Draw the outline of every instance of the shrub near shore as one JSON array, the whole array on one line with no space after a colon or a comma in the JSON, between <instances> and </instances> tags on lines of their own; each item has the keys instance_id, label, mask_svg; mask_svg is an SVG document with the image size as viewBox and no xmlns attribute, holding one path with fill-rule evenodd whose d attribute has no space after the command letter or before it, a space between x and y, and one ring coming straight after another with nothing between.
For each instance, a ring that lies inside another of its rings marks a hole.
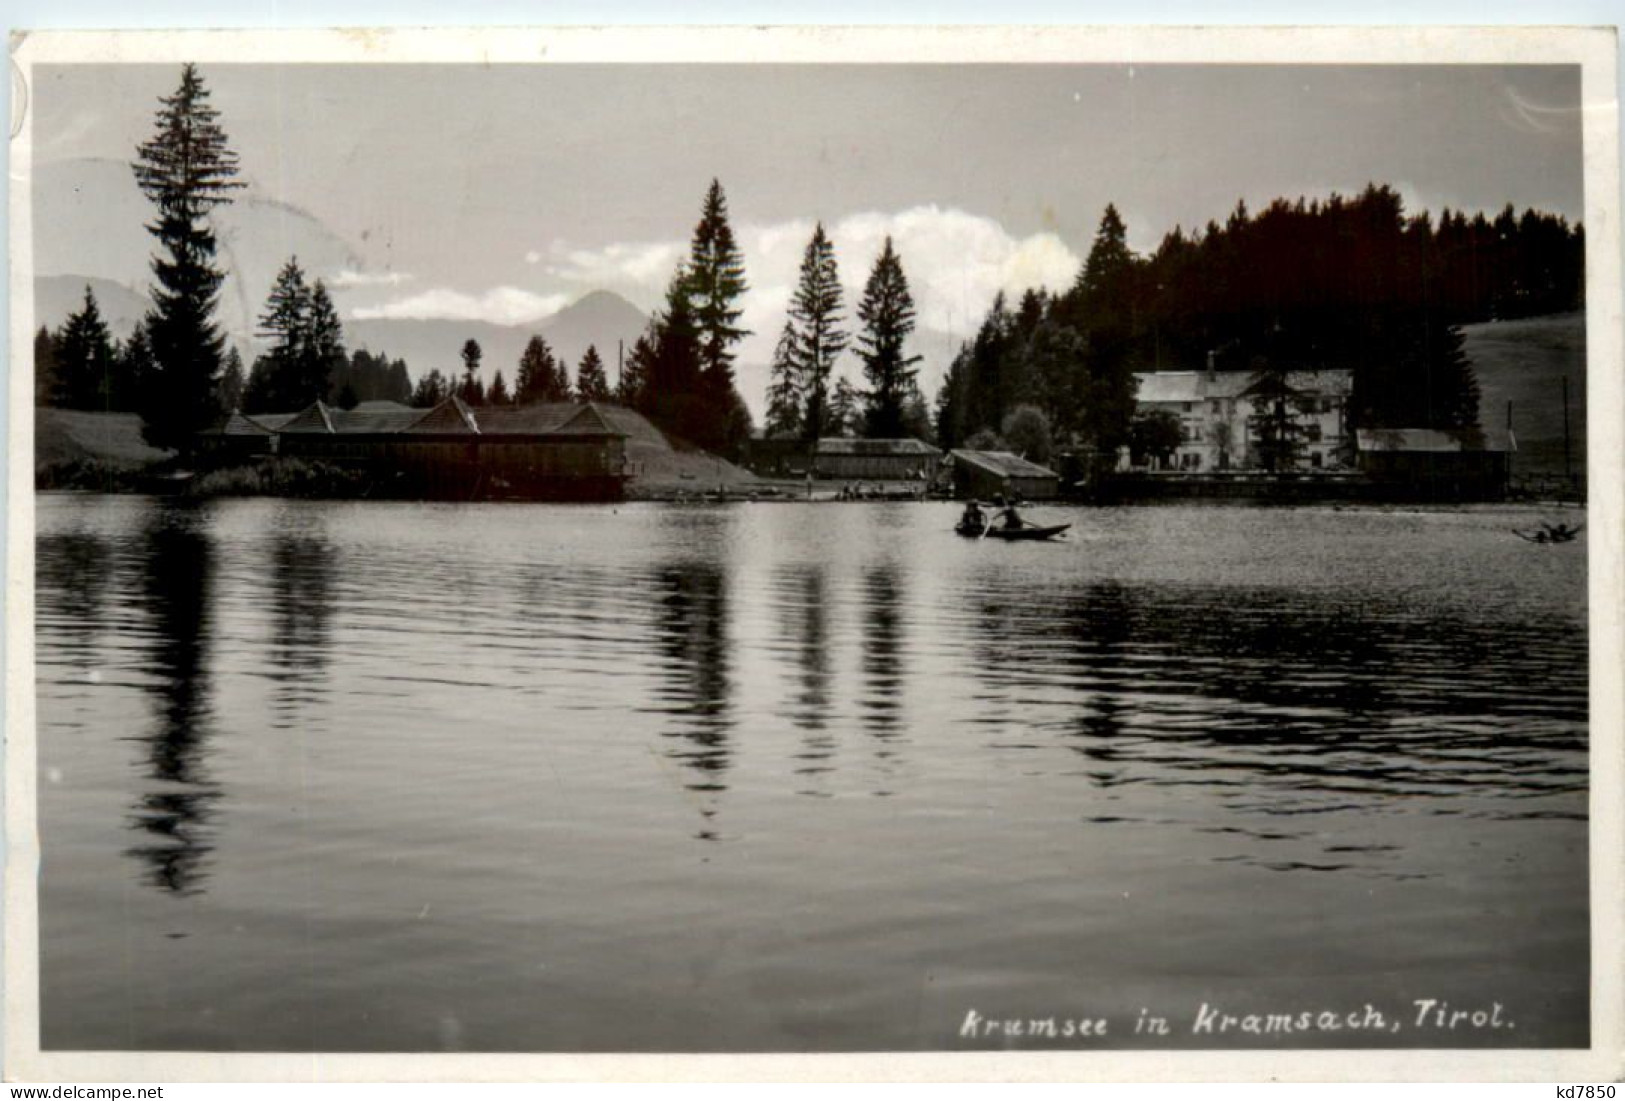
<instances>
[{"instance_id":1,"label":"shrub near shore","mask_svg":"<svg viewBox=\"0 0 1625 1101\"><path fill-rule=\"evenodd\" d=\"M184 491L188 496L205 497L228 496L265 496L315 498L353 498L365 495L366 479L358 473L329 464L290 457L274 457L243 465L222 467L202 472L188 482Z\"/></svg>"}]
</instances>

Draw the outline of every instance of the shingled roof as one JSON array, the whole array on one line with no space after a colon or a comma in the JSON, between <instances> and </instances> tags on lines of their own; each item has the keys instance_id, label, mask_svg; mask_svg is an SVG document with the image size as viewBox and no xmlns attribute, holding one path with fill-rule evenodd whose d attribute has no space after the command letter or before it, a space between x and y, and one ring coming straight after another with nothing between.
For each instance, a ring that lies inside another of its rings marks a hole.
<instances>
[{"instance_id":1,"label":"shingled roof","mask_svg":"<svg viewBox=\"0 0 1625 1101\"><path fill-rule=\"evenodd\" d=\"M283 433L322 433L331 434L335 431L330 408L323 402L319 400L295 415L278 430Z\"/></svg>"},{"instance_id":2,"label":"shingled roof","mask_svg":"<svg viewBox=\"0 0 1625 1101\"><path fill-rule=\"evenodd\" d=\"M262 437L274 435L276 430L256 419L234 410L203 434L214 436L252 437Z\"/></svg>"},{"instance_id":3,"label":"shingled roof","mask_svg":"<svg viewBox=\"0 0 1625 1101\"><path fill-rule=\"evenodd\" d=\"M820 455L837 456L933 456L941 454L940 450L916 438L875 439L822 438L817 441L816 453Z\"/></svg>"},{"instance_id":4,"label":"shingled roof","mask_svg":"<svg viewBox=\"0 0 1625 1101\"><path fill-rule=\"evenodd\" d=\"M1053 471L1007 451L983 451L958 449L951 452L953 458L981 468L1000 477L1013 478L1051 478L1059 476Z\"/></svg>"},{"instance_id":5,"label":"shingled roof","mask_svg":"<svg viewBox=\"0 0 1625 1101\"><path fill-rule=\"evenodd\" d=\"M595 404L589 401L581 406L575 414L555 431L555 434L586 436L625 436L626 434L610 424Z\"/></svg>"},{"instance_id":6,"label":"shingled roof","mask_svg":"<svg viewBox=\"0 0 1625 1101\"><path fill-rule=\"evenodd\" d=\"M350 410L335 409L320 401L294 414L257 414L251 418L237 412L209 431L213 435L273 435L279 433L359 435L429 434L480 435L484 436L535 435L590 437L625 437L629 435L593 402L581 404L563 402L472 408L455 395L426 410L381 402Z\"/></svg>"},{"instance_id":7,"label":"shingled roof","mask_svg":"<svg viewBox=\"0 0 1625 1101\"><path fill-rule=\"evenodd\" d=\"M1397 429L1358 429L1356 433L1358 451L1364 452L1459 452L1464 450L1461 439L1442 430L1423 428L1401 428Z\"/></svg>"},{"instance_id":8,"label":"shingled roof","mask_svg":"<svg viewBox=\"0 0 1625 1101\"><path fill-rule=\"evenodd\" d=\"M451 396L440 403L404 430L413 433L454 434L480 434L481 429L474 412L463 400L456 396Z\"/></svg>"},{"instance_id":9,"label":"shingled roof","mask_svg":"<svg viewBox=\"0 0 1625 1101\"><path fill-rule=\"evenodd\" d=\"M390 434L406 431L425 417L425 410L401 406L391 409L378 409L330 410L330 418L337 433L344 434Z\"/></svg>"},{"instance_id":10,"label":"shingled roof","mask_svg":"<svg viewBox=\"0 0 1625 1101\"><path fill-rule=\"evenodd\" d=\"M1162 371L1137 373L1135 377L1138 383L1136 401L1143 403L1198 402L1215 399L1235 399L1243 396L1252 385L1253 373L1241 371ZM1293 371L1288 373L1288 386L1295 391L1318 394L1347 395L1352 388L1352 372L1345 369L1329 369L1320 371Z\"/></svg>"}]
</instances>

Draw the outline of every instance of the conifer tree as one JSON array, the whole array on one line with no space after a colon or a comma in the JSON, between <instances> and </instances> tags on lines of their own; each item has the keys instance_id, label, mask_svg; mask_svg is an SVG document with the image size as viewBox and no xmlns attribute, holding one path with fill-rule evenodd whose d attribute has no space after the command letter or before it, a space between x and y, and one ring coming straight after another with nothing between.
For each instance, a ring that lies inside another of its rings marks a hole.
<instances>
[{"instance_id":1,"label":"conifer tree","mask_svg":"<svg viewBox=\"0 0 1625 1101\"><path fill-rule=\"evenodd\" d=\"M1127 245L1126 228L1114 204L1108 204L1104 212L1089 254L1075 281L1074 293L1083 296L1109 297L1117 291L1122 281L1132 269L1135 259Z\"/></svg>"},{"instance_id":2,"label":"conifer tree","mask_svg":"<svg viewBox=\"0 0 1625 1101\"><path fill-rule=\"evenodd\" d=\"M693 236L687 274L687 287L698 337L700 365L706 394L717 401L730 395L734 386L732 346L750 333L736 324L743 313L738 301L747 289L742 256L728 220L725 196L718 180L713 179L706 195L701 218Z\"/></svg>"},{"instance_id":3,"label":"conifer tree","mask_svg":"<svg viewBox=\"0 0 1625 1101\"><path fill-rule=\"evenodd\" d=\"M480 377L482 350L477 341L471 338L463 344L460 354L463 364L464 371L462 380L457 390L457 395L467 404L473 406L483 405L485 400L483 383Z\"/></svg>"},{"instance_id":4,"label":"conifer tree","mask_svg":"<svg viewBox=\"0 0 1625 1101\"><path fill-rule=\"evenodd\" d=\"M54 340L56 384L57 389L54 404L68 408L87 410L106 410L114 407L115 388L114 375L115 359L108 329L102 318L93 292L87 284L82 307L68 318Z\"/></svg>"},{"instance_id":5,"label":"conifer tree","mask_svg":"<svg viewBox=\"0 0 1625 1101\"><path fill-rule=\"evenodd\" d=\"M787 321L775 349L771 369L771 378L767 398L767 419L765 430L768 438L780 438L800 436L803 403L797 354L798 338L793 322Z\"/></svg>"},{"instance_id":6,"label":"conifer tree","mask_svg":"<svg viewBox=\"0 0 1625 1101\"><path fill-rule=\"evenodd\" d=\"M1012 386L1008 380L1014 366L1013 347L1014 326L1004 293L1000 289L970 346L964 385L963 431L968 434L985 429L995 434L1010 406Z\"/></svg>"},{"instance_id":7,"label":"conifer tree","mask_svg":"<svg viewBox=\"0 0 1625 1101\"><path fill-rule=\"evenodd\" d=\"M404 360L396 359L389 366L385 390L381 396L385 399L405 404L410 402L413 388L407 366Z\"/></svg>"},{"instance_id":8,"label":"conifer tree","mask_svg":"<svg viewBox=\"0 0 1625 1101\"><path fill-rule=\"evenodd\" d=\"M683 397L696 396L700 393L700 335L688 292L688 272L681 264L668 283L664 308L657 319L654 359L647 384L657 404L672 407Z\"/></svg>"},{"instance_id":9,"label":"conifer tree","mask_svg":"<svg viewBox=\"0 0 1625 1101\"><path fill-rule=\"evenodd\" d=\"M255 383L255 404L266 409L295 410L325 395L325 390L309 393L304 375L311 304L311 293L296 257L290 257L278 274L258 320L257 334L270 342L263 369Z\"/></svg>"},{"instance_id":10,"label":"conifer tree","mask_svg":"<svg viewBox=\"0 0 1625 1101\"><path fill-rule=\"evenodd\" d=\"M652 322L644 333L640 334L623 363L618 390L618 398L621 404L646 413L649 408L649 389L648 382L655 357L655 341L656 325Z\"/></svg>"},{"instance_id":11,"label":"conifer tree","mask_svg":"<svg viewBox=\"0 0 1625 1101\"><path fill-rule=\"evenodd\" d=\"M234 345L228 349L225 358L225 366L218 386L217 399L222 412L230 412L242 409L246 383L241 355Z\"/></svg>"},{"instance_id":12,"label":"conifer tree","mask_svg":"<svg viewBox=\"0 0 1625 1101\"><path fill-rule=\"evenodd\" d=\"M308 319L300 361L300 383L302 392L322 396L328 394L334 373L343 369L346 359L342 328L336 309L322 281L317 280L310 294Z\"/></svg>"},{"instance_id":13,"label":"conifer tree","mask_svg":"<svg viewBox=\"0 0 1625 1101\"><path fill-rule=\"evenodd\" d=\"M584 402L593 401L608 401L611 395L604 364L595 345L589 345L578 367L576 387L578 399Z\"/></svg>"},{"instance_id":14,"label":"conifer tree","mask_svg":"<svg viewBox=\"0 0 1625 1101\"><path fill-rule=\"evenodd\" d=\"M450 394L450 385L437 367L421 376L411 395L410 405L415 408L430 408L444 401Z\"/></svg>"},{"instance_id":15,"label":"conifer tree","mask_svg":"<svg viewBox=\"0 0 1625 1101\"><path fill-rule=\"evenodd\" d=\"M157 218L148 226L165 253L152 261L157 282L147 328L156 367L140 395L144 438L153 446L190 452L196 435L217 417L215 383L220 370L223 339L213 319L223 274L214 264L216 239L207 217L214 207L230 201L230 192L239 187L237 155L231 151L195 65L186 64L175 94L161 99L153 138L139 145L132 168L142 192L156 207Z\"/></svg>"},{"instance_id":16,"label":"conifer tree","mask_svg":"<svg viewBox=\"0 0 1625 1101\"><path fill-rule=\"evenodd\" d=\"M1302 452L1304 429L1298 418L1298 407L1301 395L1292 385L1290 365L1280 358L1255 354L1248 386L1243 392L1256 411L1250 418L1249 426L1256 438L1255 450L1261 466L1267 471L1274 472L1294 468Z\"/></svg>"},{"instance_id":17,"label":"conifer tree","mask_svg":"<svg viewBox=\"0 0 1625 1101\"><path fill-rule=\"evenodd\" d=\"M128 338L117 349L118 366L117 373L118 385L122 392L117 407L122 411L139 411L141 395L156 373L156 365L145 319L137 322Z\"/></svg>"},{"instance_id":18,"label":"conifer tree","mask_svg":"<svg viewBox=\"0 0 1625 1101\"><path fill-rule=\"evenodd\" d=\"M857 312L863 327L857 338L859 358L863 361L866 381L864 434L871 438L896 438L902 434L904 405L914 386L919 356L907 356L904 345L915 326L914 305L903 269L888 234L870 276Z\"/></svg>"},{"instance_id":19,"label":"conifer tree","mask_svg":"<svg viewBox=\"0 0 1625 1101\"><path fill-rule=\"evenodd\" d=\"M1061 305L1060 320L1080 328L1087 341L1082 378L1071 387L1081 405L1074 422L1080 435L1097 453L1109 453L1127 442L1135 408L1135 382L1139 261L1127 247L1125 226L1113 205L1107 205L1089 255L1072 291Z\"/></svg>"},{"instance_id":20,"label":"conifer tree","mask_svg":"<svg viewBox=\"0 0 1625 1101\"><path fill-rule=\"evenodd\" d=\"M822 434L843 437L855 435L862 419L862 400L855 386L844 375L838 378L831 392L826 423Z\"/></svg>"},{"instance_id":21,"label":"conifer tree","mask_svg":"<svg viewBox=\"0 0 1625 1101\"><path fill-rule=\"evenodd\" d=\"M549 400L561 402L569 402L572 398L572 388L567 364L562 357L555 356L553 362L553 375L549 387Z\"/></svg>"},{"instance_id":22,"label":"conifer tree","mask_svg":"<svg viewBox=\"0 0 1625 1101\"><path fill-rule=\"evenodd\" d=\"M508 406L512 401L502 370L498 368L495 373L493 380L485 396L487 404L494 406Z\"/></svg>"},{"instance_id":23,"label":"conifer tree","mask_svg":"<svg viewBox=\"0 0 1625 1101\"><path fill-rule=\"evenodd\" d=\"M558 390L561 367L545 339L538 335L532 335L522 352L515 379L513 398L516 404L529 404L559 400Z\"/></svg>"},{"instance_id":24,"label":"conifer tree","mask_svg":"<svg viewBox=\"0 0 1625 1101\"><path fill-rule=\"evenodd\" d=\"M49 406L56 402L58 381L56 371L54 335L43 324L35 334L33 345L33 358L36 405Z\"/></svg>"},{"instance_id":25,"label":"conifer tree","mask_svg":"<svg viewBox=\"0 0 1625 1101\"><path fill-rule=\"evenodd\" d=\"M834 365L847 343L848 335L841 327L841 289L833 247L820 221L806 248L800 271L800 280L789 311L797 336L796 360L799 386L803 399L802 430L808 442L815 442L829 416L829 379Z\"/></svg>"},{"instance_id":26,"label":"conifer tree","mask_svg":"<svg viewBox=\"0 0 1625 1101\"><path fill-rule=\"evenodd\" d=\"M969 344L962 344L951 363L937 396L935 410L935 432L937 445L948 450L958 446L973 432L969 419L972 361L972 351Z\"/></svg>"}]
</instances>

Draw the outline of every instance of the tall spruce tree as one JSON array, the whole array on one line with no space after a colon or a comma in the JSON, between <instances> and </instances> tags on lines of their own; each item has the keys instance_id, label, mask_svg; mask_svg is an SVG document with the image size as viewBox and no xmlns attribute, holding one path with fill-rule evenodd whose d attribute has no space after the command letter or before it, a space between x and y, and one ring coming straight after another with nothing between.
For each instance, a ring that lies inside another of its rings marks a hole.
<instances>
[{"instance_id":1,"label":"tall spruce tree","mask_svg":"<svg viewBox=\"0 0 1625 1101\"><path fill-rule=\"evenodd\" d=\"M775 348L771 368L770 384L767 394L767 419L765 431L769 439L801 436L803 407L798 360L799 339L793 322L787 321Z\"/></svg>"},{"instance_id":2,"label":"tall spruce tree","mask_svg":"<svg viewBox=\"0 0 1625 1101\"><path fill-rule=\"evenodd\" d=\"M258 321L257 334L271 343L264 359L265 365L254 385L255 405L266 409L295 410L325 396L325 389L311 392L306 380L311 293L296 257L290 257L279 272Z\"/></svg>"},{"instance_id":3,"label":"tall spruce tree","mask_svg":"<svg viewBox=\"0 0 1625 1101\"><path fill-rule=\"evenodd\" d=\"M1138 320L1137 312L1140 277L1139 260L1127 246L1125 226L1114 205L1107 205L1089 255L1072 290L1058 306L1059 320L1080 330L1088 344L1082 365L1084 377L1074 386L1080 409L1073 422L1081 439L1099 454L1108 454L1127 443L1135 411Z\"/></svg>"},{"instance_id":4,"label":"tall spruce tree","mask_svg":"<svg viewBox=\"0 0 1625 1101\"><path fill-rule=\"evenodd\" d=\"M649 410L649 379L655 356L656 325L652 321L645 332L639 335L630 352L625 356L618 385L617 396L622 405L644 412Z\"/></svg>"},{"instance_id":5,"label":"tall spruce tree","mask_svg":"<svg viewBox=\"0 0 1625 1101\"><path fill-rule=\"evenodd\" d=\"M560 400L559 387L560 364L545 339L538 335L531 335L521 354L515 378L513 399L516 404L530 404Z\"/></svg>"},{"instance_id":6,"label":"tall spruce tree","mask_svg":"<svg viewBox=\"0 0 1625 1101\"><path fill-rule=\"evenodd\" d=\"M801 428L805 439L814 443L821 434L829 415L829 380L835 363L847 344L848 335L841 327L841 292L837 263L832 245L820 221L806 248L801 266L799 283L788 311L797 335L796 361L799 386L804 401Z\"/></svg>"},{"instance_id":7,"label":"tall spruce tree","mask_svg":"<svg viewBox=\"0 0 1625 1101\"><path fill-rule=\"evenodd\" d=\"M305 392L323 396L329 393L334 375L345 368L346 358L341 321L322 280L317 280L311 292L307 327L301 357L301 387Z\"/></svg>"},{"instance_id":8,"label":"tall spruce tree","mask_svg":"<svg viewBox=\"0 0 1625 1101\"><path fill-rule=\"evenodd\" d=\"M577 369L576 391L578 399L584 402L610 400L611 393L604 364L595 345L589 345Z\"/></svg>"},{"instance_id":9,"label":"tall spruce tree","mask_svg":"<svg viewBox=\"0 0 1625 1101\"><path fill-rule=\"evenodd\" d=\"M216 238L207 216L214 207L230 201L232 190L239 188L237 155L231 150L195 64L186 64L176 93L161 99L153 138L139 145L133 171L144 196L156 206L157 218L147 226L164 250L151 264L157 280L147 326L156 368L140 396L144 438L153 446L190 453L196 434L218 416L215 383L220 370L223 339L213 319L223 273L215 266Z\"/></svg>"},{"instance_id":10,"label":"tall spruce tree","mask_svg":"<svg viewBox=\"0 0 1625 1101\"><path fill-rule=\"evenodd\" d=\"M693 235L687 273L688 290L699 343L699 354L704 390L713 400L724 401L732 392L734 384L733 364L736 357L732 346L750 333L737 325L743 311L738 302L748 288L741 254L729 223L725 198L720 182L714 178L706 194L701 218Z\"/></svg>"},{"instance_id":11,"label":"tall spruce tree","mask_svg":"<svg viewBox=\"0 0 1625 1101\"><path fill-rule=\"evenodd\" d=\"M914 387L920 355L907 356L904 343L915 328L915 310L905 274L889 234L871 273L856 314L863 325L857 339L859 357L863 362L868 389L865 394L864 434L871 438L898 438L903 432L905 404Z\"/></svg>"},{"instance_id":12,"label":"tall spruce tree","mask_svg":"<svg viewBox=\"0 0 1625 1101\"><path fill-rule=\"evenodd\" d=\"M81 308L70 316L56 335L54 343L56 383L55 405L84 410L108 410L116 407L119 388L115 381L115 359L109 332L91 288L87 285Z\"/></svg>"},{"instance_id":13,"label":"tall spruce tree","mask_svg":"<svg viewBox=\"0 0 1625 1101\"><path fill-rule=\"evenodd\" d=\"M463 344L460 354L463 364L463 376L456 392L458 397L467 404L473 406L483 405L485 401L484 385L480 376L482 353L481 347L476 340L470 338Z\"/></svg>"}]
</instances>

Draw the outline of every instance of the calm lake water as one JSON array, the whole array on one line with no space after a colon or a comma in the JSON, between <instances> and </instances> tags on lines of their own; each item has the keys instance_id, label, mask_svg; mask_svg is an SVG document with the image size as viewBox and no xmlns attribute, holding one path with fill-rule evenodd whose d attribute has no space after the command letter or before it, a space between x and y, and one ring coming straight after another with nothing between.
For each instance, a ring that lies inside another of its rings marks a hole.
<instances>
[{"instance_id":1,"label":"calm lake water","mask_svg":"<svg viewBox=\"0 0 1625 1101\"><path fill-rule=\"evenodd\" d=\"M1588 1036L1586 548L1533 546L1510 535L1531 512L1196 508L1035 510L1076 524L1068 543L1013 546L949 535L957 505L538 506L163 500L62 494L38 498L37 576L42 1043L46 1048L312 1051L843 1050L970 1048L1586 1045ZM1228 1013L1380 1012L1398 1031L1218 1037L1191 1029L1204 1003ZM1105 1040L962 1037L968 1015L1109 1019ZM1491 1012L1510 1028L1416 1027L1417 998ZM1169 1020L1166 1037L1134 1033L1141 1009Z\"/></svg>"}]
</instances>

